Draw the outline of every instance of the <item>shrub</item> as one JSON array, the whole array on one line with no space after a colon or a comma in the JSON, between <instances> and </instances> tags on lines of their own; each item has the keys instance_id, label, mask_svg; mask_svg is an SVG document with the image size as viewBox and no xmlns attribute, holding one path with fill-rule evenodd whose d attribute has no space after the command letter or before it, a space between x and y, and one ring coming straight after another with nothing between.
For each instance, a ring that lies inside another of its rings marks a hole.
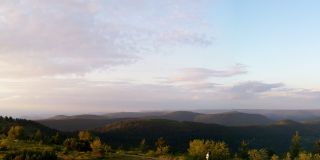
<instances>
[{"instance_id":1,"label":"shrub","mask_svg":"<svg viewBox=\"0 0 320 160\"><path fill-rule=\"evenodd\" d=\"M70 150L85 151L91 151L90 143L87 141L78 140L74 138L69 138L65 140L63 144L64 144L64 146L67 151Z\"/></svg>"},{"instance_id":2,"label":"shrub","mask_svg":"<svg viewBox=\"0 0 320 160\"><path fill-rule=\"evenodd\" d=\"M22 126L12 126L8 132L8 137L12 139L19 139L23 137L23 130L24 130Z\"/></svg>"}]
</instances>

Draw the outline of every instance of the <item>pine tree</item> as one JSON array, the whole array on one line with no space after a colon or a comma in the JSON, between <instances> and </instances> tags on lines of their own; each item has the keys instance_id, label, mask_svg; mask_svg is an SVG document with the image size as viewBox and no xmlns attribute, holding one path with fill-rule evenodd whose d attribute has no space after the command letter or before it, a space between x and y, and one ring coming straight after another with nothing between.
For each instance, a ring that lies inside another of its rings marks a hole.
<instances>
[{"instance_id":1,"label":"pine tree","mask_svg":"<svg viewBox=\"0 0 320 160\"><path fill-rule=\"evenodd\" d=\"M139 149L141 152L145 152L147 150L146 139L142 139L139 145Z\"/></svg>"},{"instance_id":2,"label":"pine tree","mask_svg":"<svg viewBox=\"0 0 320 160\"><path fill-rule=\"evenodd\" d=\"M18 139L23 137L23 132L24 130L22 126L12 126L8 132L8 137L12 139Z\"/></svg>"},{"instance_id":3,"label":"pine tree","mask_svg":"<svg viewBox=\"0 0 320 160\"><path fill-rule=\"evenodd\" d=\"M93 152L97 153L101 152L102 148L102 141L101 143L100 138L95 138L91 144L90 143L90 147L91 147Z\"/></svg>"},{"instance_id":4,"label":"pine tree","mask_svg":"<svg viewBox=\"0 0 320 160\"><path fill-rule=\"evenodd\" d=\"M243 140L244 141L241 141L237 156L238 156L238 158L244 159L248 159L249 157L248 153L249 149L249 143L247 143L247 142Z\"/></svg>"},{"instance_id":5,"label":"pine tree","mask_svg":"<svg viewBox=\"0 0 320 160\"><path fill-rule=\"evenodd\" d=\"M37 140L41 140L42 136L42 134L40 130L38 129L34 135L34 139Z\"/></svg>"},{"instance_id":6,"label":"pine tree","mask_svg":"<svg viewBox=\"0 0 320 160\"><path fill-rule=\"evenodd\" d=\"M157 154L162 155L164 155L168 153L169 151L169 147L166 143L165 139L162 137L158 138L158 139L155 144L156 144L157 150L156 149Z\"/></svg>"},{"instance_id":7,"label":"pine tree","mask_svg":"<svg viewBox=\"0 0 320 160\"><path fill-rule=\"evenodd\" d=\"M293 159L297 157L298 157L299 153L302 151L301 142L301 138L298 132L296 132L293 136L291 140L291 145L289 151L290 154Z\"/></svg>"}]
</instances>

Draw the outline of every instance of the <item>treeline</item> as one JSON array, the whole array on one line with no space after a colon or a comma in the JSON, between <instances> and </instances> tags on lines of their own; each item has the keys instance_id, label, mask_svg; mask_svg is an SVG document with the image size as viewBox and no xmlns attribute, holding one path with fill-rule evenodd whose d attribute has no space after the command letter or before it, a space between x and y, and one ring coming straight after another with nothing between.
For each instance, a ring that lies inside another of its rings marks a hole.
<instances>
[{"instance_id":1,"label":"treeline","mask_svg":"<svg viewBox=\"0 0 320 160\"><path fill-rule=\"evenodd\" d=\"M270 149L264 148L250 148L248 142L242 141L236 152L232 152L226 143L222 141L205 140L199 139L195 139L189 142L189 147L185 153L181 154L174 152L175 149L167 144L166 140L162 137L160 137L155 141L153 146L147 145L146 139L142 139L136 148L132 148L131 151L135 151L143 155L151 157L160 157L163 159L173 160L177 159L182 160L203 160L207 158L210 160L320 160L320 140L315 143L315 147L313 152L309 152L304 149L301 144L301 137L297 131L292 137L290 146L287 150L287 153L281 154L276 153ZM63 144L66 152L71 151L84 151L91 152L102 155L109 152L113 152L114 153L119 152L123 149L120 147L113 150L110 145L105 144L101 141L99 137L92 136L90 132L86 131L80 131L77 138L69 138L65 140Z\"/></svg>"}]
</instances>

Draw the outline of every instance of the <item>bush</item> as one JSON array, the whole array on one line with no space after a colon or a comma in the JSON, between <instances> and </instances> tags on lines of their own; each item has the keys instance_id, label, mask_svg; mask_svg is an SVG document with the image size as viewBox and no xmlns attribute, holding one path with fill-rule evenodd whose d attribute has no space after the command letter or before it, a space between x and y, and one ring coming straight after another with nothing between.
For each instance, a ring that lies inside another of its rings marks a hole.
<instances>
[{"instance_id":1,"label":"bush","mask_svg":"<svg viewBox=\"0 0 320 160\"><path fill-rule=\"evenodd\" d=\"M65 149L68 150L86 151L90 151L92 150L90 146L90 143L87 141L78 140L74 138L68 138L70 139L66 139L63 144L64 144Z\"/></svg>"},{"instance_id":2,"label":"bush","mask_svg":"<svg viewBox=\"0 0 320 160\"><path fill-rule=\"evenodd\" d=\"M24 128L21 126L12 126L8 132L8 137L12 139L19 139L23 137Z\"/></svg>"}]
</instances>

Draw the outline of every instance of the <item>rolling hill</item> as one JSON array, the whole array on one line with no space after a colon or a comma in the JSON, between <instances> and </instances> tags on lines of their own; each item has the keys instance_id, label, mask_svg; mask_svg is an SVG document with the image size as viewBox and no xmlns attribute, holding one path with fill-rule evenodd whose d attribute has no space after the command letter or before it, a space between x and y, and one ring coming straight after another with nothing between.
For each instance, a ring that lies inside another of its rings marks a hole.
<instances>
[{"instance_id":1,"label":"rolling hill","mask_svg":"<svg viewBox=\"0 0 320 160\"><path fill-rule=\"evenodd\" d=\"M181 151L186 150L189 141L193 139L209 139L225 141L235 151L239 145L240 141L245 140L249 142L251 146L256 148L265 147L272 149L277 152L282 153L286 151L290 145L291 137L297 130L302 137L302 143L305 148L310 149L314 146L314 143L320 135L320 125L296 125L286 124L278 125L278 124L263 126L230 127L213 124L208 124L193 122L185 122L160 119L141 119L137 120L127 120L115 122L93 130L97 135L101 136L104 141L115 146L120 146L125 147L122 145L126 143L126 147L136 147L142 139L146 139L147 143L152 146L158 137L163 137L167 140L168 144Z\"/></svg>"},{"instance_id":2,"label":"rolling hill","mask_svg":"<svg viewBox=\"0 0 320 160\"><path fill-rule=\"evenodd\" d=\"M106 119L100 118L95 119L75 118L68 118L66 119L54 119L38 120L37 122L48 127L62 131L70 132L82 130L87 130L97 128L113 122L118 121L124 120L124 118L120 119L112 119L104 118Z\"/></svg>"},{"instance_id":3,"label":"rolling hill","mask_svg":"<svg viewBox=\"0 0 320 160\"><path fill-rule=\"evenodd\" d=\"M84 130L96 128L101 127L109 123L125 119L163 119L179 121L183 121L198 122L212 124L218 124L228 126L242 126L263 125L267 125L272 123L274 121L262 115L254 114L250 114L238 112L230 112L214 114L203 114L194 112L184 111L177 111L173 112L124 112L114 113L102 115L85 115L65 116L61 115L50 118L51 119L40 120L36 121L49 127L63 131L71 131Z\"/></svg>"},{"instance_id":4,"label":"rolling hill","mask_svg":"<svg viewBox=\"0 0 320 160\"><path fill-rule=\"evenodd\" d=\"M52 129L37 122L36 122L29 120L19 119L15 119L8 117L1 117L0 115L0 135L2 131L4 133L5 133L13 126L22 126L24 130L24 134L28 137L33 135L37 130L39 130L44 134L42 135L51 136L60 131L53 129Z\"/></svg>"},{"instance_id":5,"label":"rolling hill","mask_svg":"<svg viewBox=\"0 0 320 160\"><path fill-rule=\"evenodd\" d=\"M213 114L204 114L196 116L193 120L195 122L207 123L211 123L223 125L228 126L244 126L261 125L265 125L272 124L274 121L262 115L256 114L252 114L237 112L225 112L227 113Z\"/></svg>"}]
</instances>

